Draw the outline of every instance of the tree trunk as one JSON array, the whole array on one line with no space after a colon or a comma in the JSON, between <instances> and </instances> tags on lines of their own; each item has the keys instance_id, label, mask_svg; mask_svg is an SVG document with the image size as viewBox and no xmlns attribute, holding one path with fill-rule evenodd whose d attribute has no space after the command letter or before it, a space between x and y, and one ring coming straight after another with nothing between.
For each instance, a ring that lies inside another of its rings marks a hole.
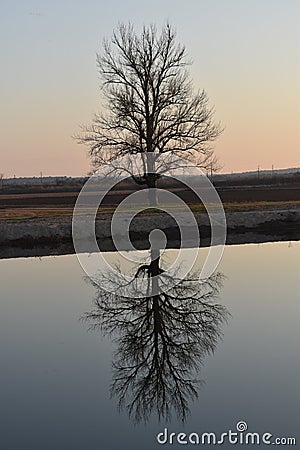
<instances>
[{"instance_id":1,"label":"tree trunk","mask_svg":"<svg viewBox=\"0 0 300 450\"><path fill-rule=\"evenodd\" d=\"M149 189L151 189L147 192L149 192L148 196L149 200L149 203L151 207L156 207L157 205L157 189L156 191L157 182L153 174L150 174L149 176L149 180L147 184Z\"/></svg>"},{"instance_id":2,"label":"tree trunk","mask_svg":"<svg viewBox=\"0 0 300 450\"><path fill-rule=\"evenodd\" d=\"M150 206L153 207L157 206L157 194L156 190L157 182L157 178L155 168L155 161L152 155L154 156L152 153L149 158L147 160L147 185L150 190L148 195L149 201Z\"/></svg>"}]
</instances>

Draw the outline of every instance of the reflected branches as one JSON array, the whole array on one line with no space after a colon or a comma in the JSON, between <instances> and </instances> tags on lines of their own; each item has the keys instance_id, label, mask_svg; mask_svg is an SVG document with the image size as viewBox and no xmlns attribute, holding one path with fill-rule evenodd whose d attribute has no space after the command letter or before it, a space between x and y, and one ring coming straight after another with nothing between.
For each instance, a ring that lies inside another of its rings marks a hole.
<instances>
[{"instance_id":1,"label":"reflected branches","mask_svg":"<svg viewBox=\"0 0 300 450\"><path fill-rule=\"evenodd\" d=\"M136 422L148 420L154 411L159 419L170 420L173 412L184 422L189 412L189 401L198 398L198 389L202 382L198 377L201 366L206 355L212 353L222 335L221 326L228 316L228 312L225 307L216 302L222 284L223 276L218 272L200 284L197 276L179 280L176 285L173 278L170 290L161 289L160 280L165 288L168 283L168 277L164 277L164 272L160 265L161 260L159 250L151 250L149 262L142 265L136 270L132 278L130 289L131 297L124 295L124 284L121 276L109 281L116 288L108 290L101 287L101 280L105 286L105 279L89 280L94 286L96 290L93 310L85 314L85 319L90 323L90 327L112 335L117 344L113 365L113 379L110 393L118 398L120 409L126 408L129 414ZM138 294L138 283L141 278L148 280L148 295L141 297L132 295L135 289Z\"/></svg>"}]
</instances>

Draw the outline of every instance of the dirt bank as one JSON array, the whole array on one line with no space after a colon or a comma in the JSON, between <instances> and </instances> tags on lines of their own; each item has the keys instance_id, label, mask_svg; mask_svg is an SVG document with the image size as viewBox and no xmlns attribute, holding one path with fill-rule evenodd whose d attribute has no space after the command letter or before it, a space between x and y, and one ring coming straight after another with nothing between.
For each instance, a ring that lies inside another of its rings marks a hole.
<instances>
[{"instance_id":1,"label":"dirt bank","mask_svg":"<svg viewBox=\"0 0 300 450\"><path fill-rule=\"evenodd\" d=\"M39 217L17 220L0 220L0 257L18 256L32 256L42 254L73 253L72 236L72 219L71 215L55 217ZM260 242L276 240L288 240L299 239L300 233L300 206L293 207L280 207L262 208L250 210L226 211L227 231L227 243ZM152 229L159 228L164 231L168 239L168 247L178 247L180 243L180 234L173 219L166 214L154 213L156 214L145 214L135 217L130 228L131 239L137 248L149 248L148 236ZM100 215L96 222L96 234L99 246L104 251L114 250L110 227L111 214L107 213ZM210 239L210 227L209 220L206 214L198 211L194 212L201 236L201 245L209 245ZM89 244L87 240L86 251L89 251ZM87 239L83 232L82 238Z\"/></svg>"}]
</instances>

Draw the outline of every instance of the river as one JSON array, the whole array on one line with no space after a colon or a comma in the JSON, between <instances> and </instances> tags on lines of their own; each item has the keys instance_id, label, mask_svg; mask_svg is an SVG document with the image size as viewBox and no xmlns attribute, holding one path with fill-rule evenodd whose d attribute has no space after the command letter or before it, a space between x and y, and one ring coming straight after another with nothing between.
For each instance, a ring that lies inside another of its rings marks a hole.
<instances>
[{"instance_id":1,"label":"river","mask_svg":"<svg viewBox=\"0 0 300 450\"><path fill-rule=\"evenodd\" d=\"M236 431L237 422L246 422L249 432L271 433L271 441L278 437L296 437L300 443L299 428L299 344L300 242L286 242L227 246L218 269L222 276L222 281L214 292L213 305L219 305L218 313L208 308L205 313L207 320L212 320L213 329L202 327L198 337L188 350L182 336L177 347L165 349L174 370L179 360L201 381L196 387L197 399L185 392L182 399L180 389L186 390L186 381L177 389L170 368L160 367L167 386L157 384L158 371L154 377L148 373L151 388L139 395L138 412L133 405L130 417L127 408L117 409L122 390L115 377L128 376L128 368L134 357L125 353L131 350L139 352L140 336L137 342L126 324L119 330L106 327L109 334L105 335L98 326L105 316L95 317L95 299L101 300L101 292L86 280L76 255L7 259L0 260L1 299L0 308L0 358L1 362L0 407L0 448L4 450L150 450L162 447L157 440L158 433L162 442L168 436L167 448L182 448L178 441L178 433L185 433L179 439L196 439L196 433L213 432L218 436L231 430ZM136 375L127 389L139 393L136 383L144 379ZM144 354L143 377L155 359L147 361ZM242 444L231 445L224 443L221 448L245 448ZM168 422L167 405L175 408ZM185 398L187 403L175 406L177 398L180 403ZM168 390L168 382L173 390L173 397ZM171 259L173 250L167 250ZM187 354L181 360L185 347ZM156 385L160 392L152 391ZM162 412L159 423L159 407ZM160 395L165 395L166 404ZM170 440L169 434L176 433Z\"/></svg>"}]
</instances>

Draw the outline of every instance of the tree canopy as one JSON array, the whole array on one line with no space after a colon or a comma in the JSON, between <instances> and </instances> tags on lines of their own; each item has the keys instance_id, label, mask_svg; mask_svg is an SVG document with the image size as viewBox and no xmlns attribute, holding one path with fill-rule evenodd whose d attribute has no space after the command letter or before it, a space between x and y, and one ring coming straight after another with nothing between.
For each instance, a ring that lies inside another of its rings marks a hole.
<instances>
[{"instance_id":1,"label":"tree canopy","mask_svg":"<svg viewBox=\"0 0 300 450\"><path fill-rule=\"evenodd\" d=\"M177 43L175 30L167 23L159 33L154 25L144 26L140 34L135 33L134 26L121 24L113 33L111 40L104 40L102 53L97 55L97 63L102 82L102 91L106 101L106 111L95 115L91 125L82 127L83 131L78 141L89 146L89 152L94 168L113 163L116 159L127 155L138 154L167 155L174 154L190 160L198 166L205 169L215 167L216 159L210 145L222 131L220 125L215 123L213 118L214 110L208 106L208 97L204 90L195 93L187 69L188 63L185 46ZM151 185L146 175L144 184Z\"/></svg>"}]
</instances>

